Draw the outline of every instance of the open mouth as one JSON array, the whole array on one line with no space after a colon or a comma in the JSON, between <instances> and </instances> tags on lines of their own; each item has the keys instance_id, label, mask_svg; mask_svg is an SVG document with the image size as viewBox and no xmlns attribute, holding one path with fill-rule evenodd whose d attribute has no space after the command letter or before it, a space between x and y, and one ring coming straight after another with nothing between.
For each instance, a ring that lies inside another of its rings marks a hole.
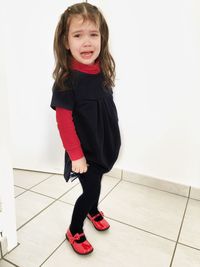
<instances>
[{"instance_id":1,"label":"open mouth","mask_svg":"<svg viewBox=\"0 0 200 267\"><path fill-rule=\"evenodd\" d=\"M84 58L89 58L93 55L93 51L88 51L86 52L81 52L81 56Z\"/></svg>"}]
</instances>

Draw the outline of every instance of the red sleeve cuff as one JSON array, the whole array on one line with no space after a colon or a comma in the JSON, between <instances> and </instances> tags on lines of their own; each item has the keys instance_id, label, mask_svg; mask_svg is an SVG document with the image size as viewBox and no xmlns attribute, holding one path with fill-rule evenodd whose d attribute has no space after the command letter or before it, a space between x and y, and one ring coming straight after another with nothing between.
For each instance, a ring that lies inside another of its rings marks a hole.
<instances>
[{"instance_id":1,"label":"red sleeve cuff","mask_svg":"<svg viewBox=\"0 0 200 267\"><path fill-rule=\"evenodd\" d=\"M64 147L68 154L71 160L76 160L81 158L84 157L84 154L81 147L80 141L76 132L74 124L72 114L72 112L73 111L58 107L56 109L56 116L57 124L62 142Z\"/></svg>"},{"instance_id":2,"label":"red sleeve cuff","mask_svg":"<svg viewBox=\"0 0 200 267\"><path fill-rule=\"evenodd\" d=\"M72 150L69 150L69 148L67 152L71 160L77 160L82 158L83 156L84 158L84 155L81 147L78 147Z\"/></svg>"}]
</instances>

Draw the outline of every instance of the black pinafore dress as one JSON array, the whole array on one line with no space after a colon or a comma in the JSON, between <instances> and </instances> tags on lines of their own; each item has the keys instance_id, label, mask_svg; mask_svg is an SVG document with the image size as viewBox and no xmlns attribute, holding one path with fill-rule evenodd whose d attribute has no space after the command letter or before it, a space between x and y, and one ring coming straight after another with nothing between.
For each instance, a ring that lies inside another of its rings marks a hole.
<instances>
[{"instance_id":1,"label":"black pinafore dress","mask_svg":"<svg viewBox=\"0 0 200 267\"><path fill-rule=\"evenodd\" d=\"M119 130L117 109L113 100L113 92L111 88L108 88L103 85L103 75L101 72L96 74L91 74L75 70L72 70L70 75L66 80L70 89L63 91L54 83L53 90L53 94L51 102L51 108L56 109L56 107L60 107L72 110L73 121L74 121L76 132L79 138L84 155L89 166L93 165L103 173L109 172L112 168L118 157L121 144L120 130ZM72 164L67 152L65 152L64 177L67 183L70 179L72 181L77 178L80 174L72 172Z\"/></svg>"}]
</instances>

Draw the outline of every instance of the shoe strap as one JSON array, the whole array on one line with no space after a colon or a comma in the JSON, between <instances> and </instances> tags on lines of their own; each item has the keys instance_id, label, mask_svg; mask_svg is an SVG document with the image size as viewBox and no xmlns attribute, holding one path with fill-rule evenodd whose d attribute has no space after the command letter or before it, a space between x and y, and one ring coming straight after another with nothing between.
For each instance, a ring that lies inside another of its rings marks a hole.
<instances>
[{"instance_id":1,"label":"shoe strap","mask_svg":"<svg viewBox=\"0 0 200 267\"><path fill-rule=\"evenodd\" d=\"M101 210L100 212L92 217L91 215L91 219L94 220L101 215L103 218L104 216L104 214Z\"/></svg>"},{"instance_id":2,"label":"shoe strap","mask_svg":"<svg viewBox=\"0 0 200 267\"><path fill-rule=\"evenodd\" d=\"M74 236L70 236L69 239L70 243L73 244L76 240L80 240L81 237L84 236L84 233L78 234L80 233L76 233Z\"/></svg>"}]
</instances>

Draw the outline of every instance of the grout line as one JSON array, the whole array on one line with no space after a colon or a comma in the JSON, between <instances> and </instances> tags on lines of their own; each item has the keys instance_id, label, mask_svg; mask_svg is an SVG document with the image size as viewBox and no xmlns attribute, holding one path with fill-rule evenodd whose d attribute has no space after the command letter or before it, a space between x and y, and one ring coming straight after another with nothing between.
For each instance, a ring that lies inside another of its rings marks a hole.
<instances>
[{"instance_id":1,"label":"grout line","mask_svg":"<svg viewBox=\"0 0 200 267\"><path fill-rule=\"evenodd\" d=\"M76 184L68 190L58 198L54 199L54 201L52 202L39 212L32 217L32 218L27 221L17 229L17 231L19 230L35 218L39 215L44 211L47 209L57 201L61 198L67 193L73 189L73 188L77 186L77 184ZM40 194L39 192L38 194Z\"/></svg>"},{"instance_id":2,"label":"grout line","mask_svg":"<svg viewBox=\"0 0 200 267\"><path fill-rule=\"evenodd\" d=\"M55 175L50 175L50 176L41 181L27 189L29 190L38 185L46 181Z\"/></svg>"},{"instance_id":3,"label":"grout line","mask_svg":"<svg viewBox=\"0 0 200 267\"><path fill-rule=\"evenodd\" d=\"M16 267L21 267L17 265L9 260L8 260L4 258L1 259Z\"/></svg>"},{"instance_id":4,"label":"grout line","mask_svg":"<svg viewBox=\"0 0 200 267\"><path fill-rule=\"evenodd\" d=\"M184 211L183 216L178 234L177 240L176 241L153 233L141 228L113 219L109 217L106 218L108 218L119 223L126 225L133 228L161 238L172 242L175 242L175 245L172 257L170 264L170 267L172 267L172 265L176 251L177 245L180 244L187 247L200 251L200 249L181 243L179 243L179 240L181 233L185 217L188 205L190 199L194 198L190 198L191 187L189 187L188 196L181 195L164 190L159 189L151 186L130 181L127 181L122 178L123 176L123 170L121 170L121 177L118 183L103 197L99 203L100 203L113 191L115 187L119 185L121 181L123 181L145 187L171 194L181 197L187 198L187 200ZM26 191L17 196L19 196L24 193L28 191L32 192L54 199L54 201L49 205L24 224L18 229L17 230L21 229L24 225L28 223L53 204L57 201L59 201L69 205L74 206L73 204L60 200L63 196L69 192L79 184L76 184L71 188L68 190L58 198L56 199L34 191L30 190L31 189L39 184L43 182L51 177L57 174L52 174L52 175L48 177L42 181L28 189L15 185L16 186L25 190ZM65 241L65 239L48 257L40 266L42 266ZM119 179L119 177L109 176L111 177ZM199 201L200 201L200 200L196 199L193 200ZM17 267L19 266L15 265L13 265ZM110 175L105 175L108 176Z\"/></svg>"},{"instance_id":5,"label":"grout line","mask_svg":"<svg viewBox=\"0 0 200 267\"><path fill-rule=\"evenodd\" d=\"M200 199L196 199L192 197L190 197L191 200L198 201L200 202Z\"/></svg>"},{"instance_id":6,"label":"grout line","mask_svg":"<svg viewBox=\"0 0 200 267\"><path fill-rule=\"evenodd\" d=\"M15 196L15 198L29 190L29 189L22 187L23 186L14 185L14 187L16 187L20 189L23 189L25 191L21 193L19 195Z\"/></svg>"},{"instance_id":7,"label":"grout line","mask_svg":"<svg viewBox=\"0 0 200 267\"><path fill-rule=\"evenodd\" d=\"M22 195L23 194L27 192L27 190L19 194L14 197L15 199Z\"/></svg>"},{"instance_id":8,"label":"grout line","mask_svg":"<svg viewBox=\"0 0 200 267\"><path fill-rule=\"evenodd\" d=\"M160 189L152 186L149 186L144 184L133 182L128 180L124 180L123 178L123 181L133 184L135 184L139 186L150 188L154 190L159 191L170 194L185 198L188 198L188 196L186 196L179 194L175 193L165 190Z\"/></svg>"},{"instance_id":9,"label":"grout line","mask_svg":"<svg viewBox=\"0 0 200 267\"><path fill-rule=\"evenodd\" d=\"M109 192L108 190L108 193L99 201L99 205L101 201L102 202L108 195L108 194L122 181L118 178L115 179L119 180L112 188L112 190L111 188ZM73 204L69 202L63 200L59 200L57 201L63 202L70 205L74 206L75 204L76 203Z\"/></svg>"},{"instance_id":10,"label":"grout line","mask_svg":"<svg viewBox=\"0 0 200 267\"><path fill-rule=\"evenodd\" d=\"M122 170L121 168L121 173L120 178L108 173L106 173L103 175L119 179L123 181L124 181L135 184L156 190L163 192L169 193L175 195L182 197L188 198L187 197L187 196L180 194L174 193L167 190L156 188L158 187L152 187L154 186L146 185L141 183L133 182L135 181L126 180L126 178L123 178L124 172L123 168ZM50 175L50 177L49 177L35 185L29 188L28 189L30 189L36 186L46 180L55 175L62 175L59 173L52 173L41 171L29 170L25 169L21 169L13 168L16 170L28 171L32 172L45 173L49 173ZM22 186L14 185L23 189L27 189L26 188L20 187ZM183 185L189 187L189 192L192 186ZM199 201L200 201L200 199L191 198ZM162 181L166 181L161 179L160 179ZM157 179L156 177L155 179Z\"/></svg>"},{"instance_id":11,"label":"grout line","mask_svg":"<svg viewBox=\"0 0 200 267\"><path fill-rule=\"evenodd\" d=\"M192 187L190 185L188 193L188 197L190 200L191 191Z\"/></svg>"},{"instance_id":12,"label":"grout line","mask_svg":"<svg viewBox=\"0 0 200 267\"><path fill-rule=\"evenodd\" d=\"M57 201L57 200L66 204L68 204L72 206L73 206L75 205L71 203L63 200L58 199L61 198L71 190L66 191L63 195L62 195L58 198L50 197L52 196L46 195L44 194L33 190L27 189L26 191L38 194L39 195L47 197ZM114 189L114 187L115 187L122 181L118 178L113 177L111 177L116 179L116 180L120 180L119 181L108 193L103 197L99 203L106 198L109 193ZM74 188L80 184L78 183L71 188L71 189ZM22 195L24 193L23 191ZM22 194L18 195L19 196ZM108 176L110 177L112 176Z\"/></svg>"},{"instance_id":13,"label":"grout line","mask_svg":"<svg viewBox=\"0 0 200 267\"><path fill-rule=\"evenodd\" d=\"M108 194L104 194L106 195L99 201L99 205L111 192L121 181L119 178L115 178L119 181L106 193ZM76 203L73 204L69 202L63 200L59 200L57 201L63 202L70 205L74 206L75 204Z\"/></svg>"},{"instance_id":14,"label":"grout line","mask_svg":"<svg viewBox=\"0 0 200 267\"><path fill-rule=\"evenodd\" d=\"M41 196L47 197L51 199L55 200L57 199L53 197L48 195L43 194L43 193L31 190L27 190L30 192L37 194Z\"/></svg>"},{"instance_id":15,"label":"grout line","mask_svg":"<svg viewBox=\"0 0 200 267\"><path fill-rule=\"evenodd\" d=\"M58 201L69 205L74 206L75 204L70 203L63 200L58 200Z\"/></svg>"},{"instance_id":16,"label":"grout line","mask_svg":"<svg viewBox=\"0 0 200 267\"><path fill-rule=\"evenodd\" d=\"M26 190L28 189L21 186L17 185L13 185L16 187L22 189Z\"/></svg>"},{"instance_id":17,"label":"grout line","mask_svg":"<svg viewBox=\"0 0 200 267\"><path fill-rule=\"evenodd\" d=\"M115 188L116 187L121 183L121 180L119 180L119 182L115 184L115 186L110 189L112 190L108 191L108 193L99 201L98 205L99 204L112 192Z\"/></svg>"},{"instance_id":18,"label":"grout line","mask_svg":"<svg viewBox=\"0 0 200 267\"><path fill-rule=\"evenodd\" d=\"M178 196L179 197L188 198L188 196L185 196L171 192L165 190L159 189L155 187L149 186L144 184L138 183L123 179L122 176L123 178L123 169L121 172L121 178L118 178L113 176L106 175L106 176L114 178L119 180L120 179L120 181L124 181L128 183L135 184L142 187L151 188L151 189L166 193L167 193ZM28 189L20 186L16 185L15 186L25 190L25 191L21 193L14 198L16 198L21 195L28 191L37 193L42 195L48 197L55 199L56 198L51 197L41 193L37 192L33 190L31 190L31 189L47 180L51 177L53 176L53 175L49 177L40 182L29 188ZM196 199L193 199L199 201L200 201L200 200ZM68 192L67 190L66 194ZM67 203L66 201L65 203Z\"/></svg>"},{"instance_id":19,"label":"grout line","mask_svg":"<svg viewBox=\"0 0 200 267\"><path fill-rule=\"evenodd\" d=\"M183 225L183 224L185 217L189 201L190 197L191 186L190 188L189 186L189 192L185 208L183 215L182 222L181 220L181 225L179 230L177 239L174 250L171 260L170 265L169 267L172 267L172 265L174 258L178 243L179 243L179 240Z\"/></svg>"},{"instance_id":20,"label":"grout line","mask_svg":"<svg viewBox=\"0 0 200 267\"><path fill-rule=\"evenodd\" d=\"M121 174L120 177L115 176L111 174L105 173L104 172L103 177L105 176L110 177L115 179L119 179L117 180L121 179Z\"/></svg>"},{"instance_id":21,"label":"grout line","mask_svg":"<svg viewBox=\"0 0 200 267\"><path fill-rule=\"evenodd\" d=\"M200 251L200 248L197 248L183 243L179 242L178 244L182 245L182 246L190 248L195 250Z\"/></svg>"},{"instance_id":22,"label":"grout line","mask_svg":"<svg viewBox=\"0 0 200 267\"><path fill-rule=\"evenodd\" d=\"M17 242L17 245L4 255L3 257L7 256L9 254L19 246L20 244L21 243ZM7 259L6 258L6 260L7 260Z\"/></svg>"},{"instance_id":23,"label":"grout line","mask_svg":"<svg viewBox=\"0 0 200 267\"><path fill-rule=\"evenodd\" d=\"M54 200L55 200L57 199L48 195L43 194L43 193L31 190L28 189L24 192L23 192L15 197L16 198L17 198L23 194L27 192L29 192L37 194L41 196L44 196Z\"/></svg>"},{"instance_id":24,"label":"grout line","mask_svg":"<svg viewBox=\"0 0 200 267\"><path fill-rule=\"evenodd\" d=\"M30 189L26 189L25 192L20 193L20 194L15 197L16 198L20 196L26 192L30 192L35 193L39 195L44 196L50 198L54 200L59 200L60 197L64 196L62 195L65 194L66 194L71 190L68 190L64 193L61 195L63 196L61 196L58 198L57 198L44 194L43 193L32 190L31 189L32 188L34 187L31 187ZM69 189L71 189L78 185L78 183L76 184L71 188ZM66 201L65 203L67 203Z\"/></svg>"},{"instance_id":25,"label":"grout line","mask_svg":"<svg viewBox=\"0 0 200 267\"><path fill-rule=\"evenodd\" d=\"M43 180L32 186L31 187L25 188L21 186L15 184L13 185L17 187L25 190L25 192L22 192L20 195L26 192L27 191L28 191L34 187L38 185L51 178L53 175L51 175L49 176Z\"/></svg>"},{"instance_id":26,"label":"grout line","mask_svg":"<svg viewBox=\"0 0 200 267\"><path fill-rule=\"evenodd\" d=\"M43 266L44 263L57 251L62 245L66 240L65 238L65 240L61 242L58 246L58 247L55 248L51 253L39 266L39 267Z\"/></svg>"},{"instance_id":27,"label":"grout line","mask_svg":"<svg viewBox=\"0 0 200 267\"><path fill-rule=\"evenodd\" d=\"M133 177L130 177L128 174L127 176L123 178L123 180L128 181L132 183L138 183L149 187L153 187L154 188L152 185L145 184L145 182L144 181L140 182L141 179L142 181L143 179L147 181L147 180L152 179L155 183L156 184L163 184L163 186L161 187L166 188L166 187L169 189L160 189L165 191L173 194L177 194L183 196L188 195L189 190L190 186L191 185L185 184L184 184L176 182L169 180L162 179L162 178L145 175L144 175L140 173L131 172L129 172L133 174ZM169 186L174 187L180 188L186 190L187 190L187 192L186 194L180 193L173 193L169 188ZM138 182L136 182L134 177L135 175L137 176L136 180L140 180ZM123 172L125 172L127 171L122 169ZM159 191L159 188L155 187L155 189L158 189ZM170 185L165 185L168 184Z\"/></svg>"},{"instance_id":28,"label":"grout line","mask_svg":"<svg viewBox=\"0 0 200 267\"><path fill-rule=\"evenodd\" d=\"M174 243L176 242L175 240L171 239L155 233L149 231L142 228L136 227L138 226L131 225L127 223L120 221L116 219L110 218L112 217L105 216L105 218L107 218L111 220L126 226L133 228L138 230L149 234L163 239L166 240L170 241Z\"/></svg>"},{"instance_id":29,"label":"grout line","mask_svg":"<svg viewBox=\"0 0 200 267\"><path fill-rule=\"evenodd\" d=\"M15 168L12 169L14 170L18 170L30 172L43 173L47 174L45 173L47 173L51 175L54 175L61 174L56 172L57 173L52 172L54 173L50 172L42 171L30 169Z\"/></svg>"},{"instance_id":30,"label":"grout line","mask_svg":"<svg viewBox=\"0 0 200 267\"><path fill-rule=\"evenodd\" d=\"M0 260L3 258L2 247L0 242Z\"/></svg>"}]
</instances>

